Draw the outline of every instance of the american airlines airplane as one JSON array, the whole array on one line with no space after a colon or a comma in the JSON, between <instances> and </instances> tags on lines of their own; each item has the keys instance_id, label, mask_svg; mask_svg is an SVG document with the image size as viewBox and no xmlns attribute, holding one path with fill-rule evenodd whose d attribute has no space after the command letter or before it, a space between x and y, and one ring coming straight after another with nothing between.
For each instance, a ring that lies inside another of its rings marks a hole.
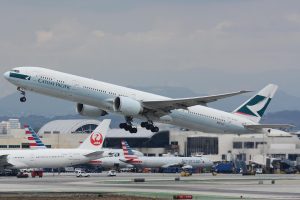
<instances>
[{"instance_id":1,"label":"american airlines airplane","mask_svg":"<svg viewBox=\"0 0 300 200\"><path fill-rule=\"evenodd\" d=\"M266 133L273 128L286 128L291 126L284 124L258 124L277 89L277 85L269 84L259 92L231 113L226 112L208 107L207 104L221 99L245 93L250 91L241 91L216 95L186 98L173 99L166 97L115 85L48 69L37 67L18 67L4 73L4 77L13 84L16 85L22 96L19 101L26 102L26 91L30 91L75 102L79 114L92 117L98 117L103 116L109 113L116 113L124 116L126 122L118 125L123 129L132 133L137 133L137 128L133 124L133 119L136 118L143 120L140 126L154 132L158 132L159 128L153 124L157 122L171 124L186 128L205 132L220 133L233 133L242 134L256 132Z\"/></svg>"},{"instance_id":2,"label":"american airlines airplane","mask_svg":"<svg viewBox=\"0 0 300 200\"><path fill-rule=\"evenodd\" d=\"M110 120L103 120L101 124L96 128L94 132L90 134L87 138L78 148L74 149L46 149L48 148L21 150L0 150L0 169L4 169L9 168L13 169L36 168L54 168L63 167L86 163L92 160L100 158L103 156L103 152L102 147L104 138L109 128ZM27 134L31 134L29 131Z\"/></svg>"},{"instance_id":3,"label":"american airlines airplane","mask_svg":"<svg viewBox=\"0 0 300 200\"><path fill-rule=\"evenodd\" d=\"M162 168L173 167L192 168L197 168L212 167L213 163L212 161L207 158L203 157L145 157L147 156L140 157L136 156L126 141L122 141L122 146L124 153L124 157L119 160L125 163L133 165L137 167L146 168Z\"/></svg>"}]
</instances>

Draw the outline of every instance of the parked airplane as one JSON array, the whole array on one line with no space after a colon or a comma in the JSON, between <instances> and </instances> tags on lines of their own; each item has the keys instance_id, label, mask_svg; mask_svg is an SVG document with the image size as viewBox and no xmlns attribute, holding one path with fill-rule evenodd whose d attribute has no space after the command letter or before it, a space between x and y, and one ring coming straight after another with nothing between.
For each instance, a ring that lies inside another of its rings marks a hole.
<instances>
[{"instance_id":1,"label":"parked airplane","mask_svg":"<svg viewBox=\"0 0 300 200\"><path fill-rule=\"evenodd\" d=\"M221 99L245 93L250 91L241 91L216 95L198 97L174 99L107 83L81 77L48 69L36 67L19 67L5 73L4 77L13 84L16 85L22 96L19 101L26 102L25 91L31 91L50 96L72 101L77 103L77 110L79 114L92 117L100 117L112 112L120 114L125 117L126 123L121 123L119 127L136 134L137 129L132 123L134 118L142 119L141 127L145 128L154 132L158 132L159 128L152 122L158 122L176 125L187 128L204 132L223 133L235 133L239 134L257 132L266 132L272 128L286 128L291 126L284 124L258 124L277 89L277 85L269 84L256 95L247 101L231 113L207 107L207 104Z\"/></svg>"},{"instance_id":2,"label":"parked airplane","mask_svg":"<svg viewBox=\"0 0 300 200\"><path fill-rule=\"evenodd\" d=\"M117 168L133 168L134 166L120 161L119 159L120 157L124 157L124 154L122 149L118 149L102 148L103 152L103 157L99 159L89 161L89 164L100 166L106 169ZM30 135L27 138L29 142L29 145L31 149L42 148L47 148L38 135L30 126L26 125L25 127L25 131L26 135ZM133 150L134 155L139 156L143 156L143 153L135 150ZM103 136L103 143L105 139L105 136Z\"/></svg>"},{"instance_id":3,"label":"parked airplane","mask_svg":"<svg viewBox=\"0 0 300 200\"><path fill-rule=\"evenodd\" d=\"M94 160L103 156L103 149L102 151L103 140L109 128L110 120L103 120L101 124L96 128L94 132L90 134L87 138L78 148L72 149L50 149L44 148L45 149L12 150L0 150L0 169L10 168L14 169L31 168L54 168L63 167L85 163Z\"/></svg>"},{"instance_id":4,"label":"parked airplane","mask_svg":"<svg viewBox=\"0 0 300 200\"><path fill-rule=\"evenodd\" d=\"M122 141L122 146L124 153L124 158L120 158L120 162L121 161L125 163L133 165L137 167L146 168L163 168L172 167L193 168L197 168L212 167L213 164L214 163L207 158L203 157L147 157L145 156L139 157L135 155L134 154L132 150L126 141Z\"/></svg>"}]
</instances>

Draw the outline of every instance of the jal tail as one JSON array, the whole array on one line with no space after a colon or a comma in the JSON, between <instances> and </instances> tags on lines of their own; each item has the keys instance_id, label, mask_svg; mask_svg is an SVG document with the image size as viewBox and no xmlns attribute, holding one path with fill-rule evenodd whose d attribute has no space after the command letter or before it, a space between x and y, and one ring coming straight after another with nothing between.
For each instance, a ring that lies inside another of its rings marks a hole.
<instances>
[{"instance_id":1,"label":"jal tail","mask_svg":"<svg viewBox=\"0 0 300 200\"><path fill-rule=\"evenodd\" d=\"M26 125L24 125L25 131L25 133L29 142L29 147L32 149L43 149L47 148L44 143L43 143L38 135L30 126Z\"/></svg>"},{"instance_id":2,"label":"jal tail","mask_svg":"<svg viewBox=\"0 0 300 200\"><path fill-rule=\"evenodd\" d=\"M233 112L234 114L242 116L249 119L254 122L258 123L261 119L266 110L274 95L278 88L278 86L273 84L269 84L261 90L254 96L248 100L243 104L235 110Z\"/></svg>"},{"instance_id":3,"label":"jal tail","mask_svg":"<svg viewBox=\"0 0 300 200\"><path fill-rule=\"evenodd\" d=\"M123 140L122 143L122 147L125 159L128 160L138 159L138 157L136 156L131 148L126 141Z\"/></svg>"},{"instance_id":4,"label":"jal tail","mask_svg":"<svg viewBox=\"0 0 300 200\"><path fill-rule=\"evenodd\" d=\"M98 150L102 148L103 147L103 143L107 134L111 120L110 119L106 119L102 121L98 126L85 140L78 148L81 149Z\"/></svg>"}]
</instances>

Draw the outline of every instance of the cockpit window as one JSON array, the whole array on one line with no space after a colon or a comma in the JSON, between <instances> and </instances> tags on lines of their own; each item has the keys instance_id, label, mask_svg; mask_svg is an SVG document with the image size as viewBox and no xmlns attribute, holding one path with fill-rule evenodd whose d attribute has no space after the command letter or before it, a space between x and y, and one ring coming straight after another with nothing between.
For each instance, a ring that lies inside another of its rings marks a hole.
<instances>
[{"instance_id":1,"label":"cockpit window","mask_svg":"<svg viewBox=\"0 0 300 200\"><path fill-rule=\"evenodd\" d=\"M20 73L20 71L18 70L12 70L13 72Z\"/></svg>"}]
</instances>

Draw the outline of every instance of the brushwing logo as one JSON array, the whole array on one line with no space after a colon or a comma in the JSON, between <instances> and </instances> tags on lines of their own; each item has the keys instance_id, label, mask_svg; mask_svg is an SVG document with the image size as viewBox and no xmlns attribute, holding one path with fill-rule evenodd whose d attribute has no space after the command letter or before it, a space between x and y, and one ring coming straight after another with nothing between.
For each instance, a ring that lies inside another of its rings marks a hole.
<instances>
[{"instance_id":1,"label":"brushwing logo","mask_svg":"<svg viewBox=\"0 0 300 200\"><path fill-rule=\"evenodd\" d=\"M90 137L90 141L92 145L93 144L94 146L98 146L102 144L103 140L103 137L101 133L92 133Z\"/></svg>"},{"instance_id":2,"label":"brushwing logo","mask_svg":"<svg viewBox=\"0 0 300 200\"><path fill-rule=\"evenodd\" d=\"M252 99L244 106L237 111L239 113L253 116L258 117L262 117L262 116L264 113L271 100L271 98L268 98L263 96L257 95Z\"/></svg>"}]
</instances>

